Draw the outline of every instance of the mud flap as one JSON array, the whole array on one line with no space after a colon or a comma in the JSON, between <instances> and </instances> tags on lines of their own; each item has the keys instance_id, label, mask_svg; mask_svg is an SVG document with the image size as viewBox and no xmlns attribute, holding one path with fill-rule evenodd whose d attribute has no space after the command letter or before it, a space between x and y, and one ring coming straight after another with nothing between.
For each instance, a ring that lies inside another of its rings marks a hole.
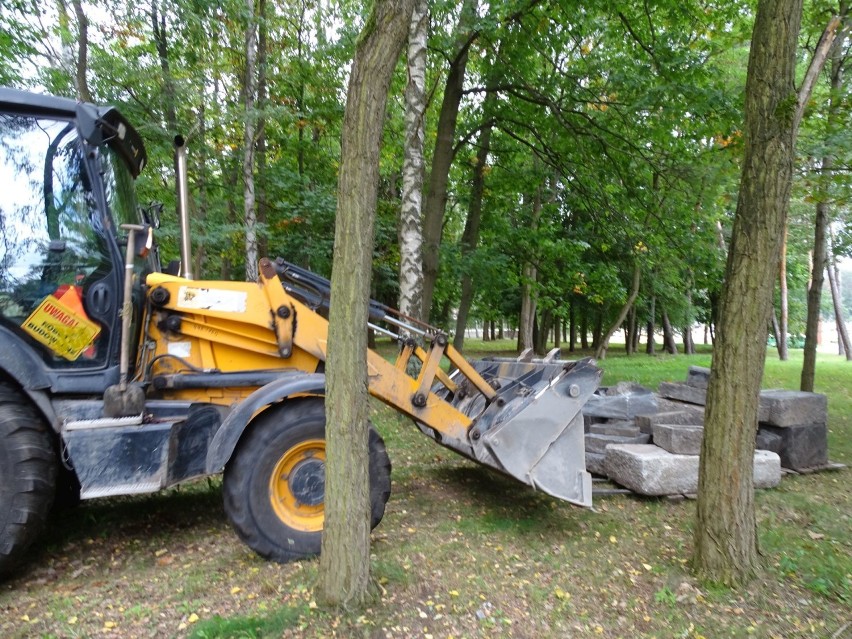
<instances>
[{"instance_id":1,"label":"mud flap","mask_svg":"<svg viewBox=\"0 0 852 639\"><path fill-rule=\"evenodd\" d=\"M504 363L495 378L502 378L508 382L499 392L498 399L489 406L477 420L471 432L472 447L476 459L550 495L578 505L590 507L592 502L591 477L585 468L584 431L582 408L598 387L602 373L590 359L567 363Z\"/></svg>"}]
</instances>

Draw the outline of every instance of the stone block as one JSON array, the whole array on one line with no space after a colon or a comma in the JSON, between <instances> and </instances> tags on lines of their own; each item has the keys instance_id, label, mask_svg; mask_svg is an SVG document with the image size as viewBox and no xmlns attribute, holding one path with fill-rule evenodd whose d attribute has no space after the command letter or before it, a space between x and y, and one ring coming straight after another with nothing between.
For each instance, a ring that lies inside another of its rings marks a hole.
<instances>
[{"instance_id":1,"label":"stone block","mask_svg":"<svg viewBox=\"0 0 852 639\"><path fill-rule=\"evenodd\" d=\"M664 424L653 424L653 443L671 453L689 455L700 455L703 436L704 426Z\"/></svg>"},{"instance_id":2,"label":"stone block","mask_svg":"<svg viewBox=\"0 0 852 639\"><path fill-rule=\"evenodd\" d=\"M693 387L706 390L708 386L710 373L710 368L695 366L690 366L688 372L686 384Z\"/></svg>"},{"instance_id":3,"label":"stone block","mask_svg":"<svg viewBox=\"0 0 852 639\"><path fill-rule=\"evenodd\" d=\"M600 453L587 452L585 454L585 460L586 470L591 473L606 477L605 459L605 455Z\"/></svg>"},{"instance_id":4,"label":"stone block","mask_svg":"<svg viewBox=\"0 0 852 639\"><path fill-rule=\"evenodd\" d=\"M780 447L777 452L780 457L782 467L798 471L806 470L826 465L828 461L827 428L825 423L814 423L780 427L765 425L760 425L759 436L761 431L766 433L765 437L773 435L780 438Z\"/></svg>"},{"instance_id":5,"label":"stone block","mask_svg":"<svg viewBox=\"0 0 852 639\"><path fill-rule=\"evenodd\" d=\"M827 399L825 395L800 391L788 390L765 390L760 392L760 404L768 413L759 420L773 426L783 427L827 422Z\"/></svg>"},{"instance_id":6,"label":"stone block","mask_svg":"<svg viewBox=\"0 0 852 639\"><path fill-rule=\"evenodd\" d=\"M650 392L629 393L609 395L593 394L582 408L583 416L590 418L590 424L606 420L632 420L637 415L658 412L658 396Z\"/></svg>"},{"instance_id":7,"label":"stone block","mask_svg":"<svg viewBox=\"0 0 852 639\"><path fill-rule=\"evenodd\" d=\"M703 408L682 404L678 410L667 411L651 414L637 416L635 422L642 433L653 434L653 424L694 425L703 425L704 412Z\"/></svg>"},{"instance_id":8,"label":"stone block","mask_svg":"<svg viewBox=\"0 0 852 639\"><path fill-rule=\"evenodd\" d=\"M634 437L628 437L613 435L609 435L589 434L585 435L585 449L589 452L604 454L608 445L614 444L647 444L651 440L649 435L641 433Z\"/></svg>"},{"instance_id":9,"label":"stone block","mask_svg":"<svg viewBox=\"0 0 852 639\"><path fill-rule=\"evenodd\" d=\"M782 437L778 434L769 430L771 427L760 425L756 438L756 449L761 450L767 450L780 454L782 443Z\"/></svg>"},{"instance_id":10,"label":"stone block","mask_svg":"<svg viewBox=\"0 0 852 639\"><path fill-rule=\"evenodd\" d=\"M625 421L614 421L600 423L591 425L588 432L594 434L627 437L637 437L641 432L635 421Z\"/></svg>"},{"instance_id":11,"label":"stone block","mask_svg":"<svg viewBox=\"0 0 852 639\"><path fill-rule=\"evenodd\" d=\"M616 482L640 494L656 496L683 494L692 494L697 493L699 460L698 456L673 454L653 445L624 444L626 445L612 445L606 450L605 467L608 476ZM756 451L754 458L755 488L766 488L776 486L780 481L780 460L777 454L767 451Z\"/></svg>"},{"instance_id":12,"label":"stone block","mask_svg":"<svg viewBox=\"0 0 852 639\"><path fill-rule=\"evenodd\" d=\"M756 450L754 458L753 477L754 488L773 488L779 485L781 480L781 463L779 455L771 451L763 450Z\"/></svg>"},{"instance_id":13,"label":"stone block","mask_svg":"<svg viewBox=\"0 0 852 639\"><path fill-rule=\"evenodd\" d=\"M698 405L704 406L706 402L706 390L694 387L682 382L660 382L658 392L662 397Z\"/></svg>"},{"instance_id":14,"label":"stone block","mask_svg":"<svg viewBox=\"0 0 852 639\"><path fill-rule=\"evenodd\" d=\"M627 382L623 381L605 389L604 394L607 396L612 396L632 394L637 395L649 395L653 393L652 390L637 383L633 382Z\"/></svg>"}]
</instances>

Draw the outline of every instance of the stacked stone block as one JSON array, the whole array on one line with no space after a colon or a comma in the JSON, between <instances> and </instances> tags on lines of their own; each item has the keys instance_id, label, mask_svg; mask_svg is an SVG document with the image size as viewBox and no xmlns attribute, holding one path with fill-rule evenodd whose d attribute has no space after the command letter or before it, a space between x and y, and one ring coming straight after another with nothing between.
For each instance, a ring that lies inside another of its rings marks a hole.
<instances>
[{"instance_id":1,"label":"stacked stone block","mask_svg":"<svg viewBox=\"0 0 852 639\"><path fill-rule=\"evenodd\" d=\"M782 467L796 471L810 470L826 466L828 462L827 437L827 399L825 395L800 391L780 390L767 390L760 393L760 421L757 439L757 444L775 451L780 457Z\"/></svg>"},{"instance_id":2,"label":"stacked stone block","mask_svg":"<svg viewBox=\"0 0 852 639\"><path fill-rule=\"evenodd\" d=\"M698 462L703 434L704 407L710 370L702 367L690 367L686 383L662 383L657 394L649 397L642 394L651 392L632 385L620 385L611 389L593 405L587 416L586 455L588 471L607 477L636 492L648 495L692 494L697 490ZM827 402L825 396L812 393L773 390L760 393L759 424L754 462L755 487L772 487L780 483L781 467L799 471L822 467L827 464ZM637 409L631 414L630 406Z\"/></svg>"}]
</instances>

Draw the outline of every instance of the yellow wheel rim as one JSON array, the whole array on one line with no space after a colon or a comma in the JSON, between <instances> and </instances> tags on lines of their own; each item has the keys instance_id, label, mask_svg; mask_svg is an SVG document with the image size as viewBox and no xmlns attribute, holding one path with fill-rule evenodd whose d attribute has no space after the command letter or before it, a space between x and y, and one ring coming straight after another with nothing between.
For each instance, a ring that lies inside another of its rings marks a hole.
<instances>
[{"instance_id":1,"label":"yellow wheel rim","mask_svg":"<svg viewBox=\"0 0 852 639\"><path fill-rule=\"evenodd\" d=\"M270 502L274 511L281 521L291 528L302 531L313 532L322 530L324 517L325 441L320 439L314 439L301 442L287 450L278 461L270 477L269 494Z\"/></svg>"}]
</instances>

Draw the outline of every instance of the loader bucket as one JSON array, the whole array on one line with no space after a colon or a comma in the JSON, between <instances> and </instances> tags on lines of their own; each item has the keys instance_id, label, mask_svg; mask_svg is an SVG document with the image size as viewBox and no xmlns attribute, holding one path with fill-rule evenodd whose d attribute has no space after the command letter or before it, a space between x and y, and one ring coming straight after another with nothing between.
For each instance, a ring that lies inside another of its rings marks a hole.
<instances>
[{"instance_id":1,"label":"loader bucket","mask_svg":"<svg viewBox=\"0 0 852 639\"><path fill-rule=\"evenodd\" d=\"M441 443L515 478L533 488L578 505L590 507L592 500L591 477L585 468L584 426L582 408L598 387L602 373L590 358L574 362L480 360L472 363L477 372L497 390L497 397L486 406L483 398L462 391L449 401L474 420L466 447L459 442L445 441Z\"/></svg>"}]
</instances>

